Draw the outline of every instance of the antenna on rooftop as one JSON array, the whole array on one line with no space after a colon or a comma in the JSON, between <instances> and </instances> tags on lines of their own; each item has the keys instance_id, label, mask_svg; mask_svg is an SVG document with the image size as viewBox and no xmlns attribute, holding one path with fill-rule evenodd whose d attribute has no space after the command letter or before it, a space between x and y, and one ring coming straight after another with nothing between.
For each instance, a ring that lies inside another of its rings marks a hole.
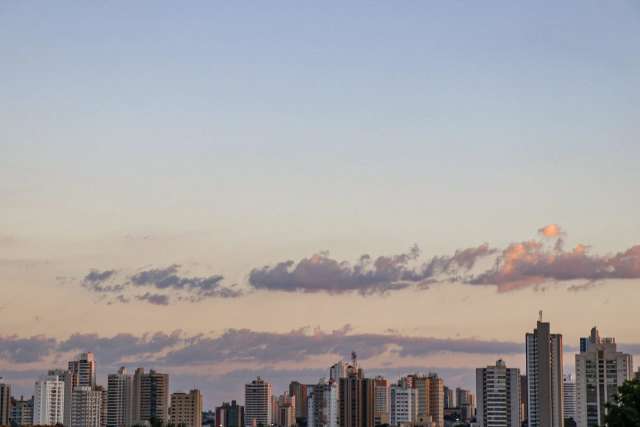
<instances>
[{"instance_id":1,"label":"antenna on rooftop","mask_svg":"<svg viewBox=\"0 0 640 427\"><path fill-rule=\"evenodd\" d=\"M356 367L357 365L357 355L355 351L352 351L351 356L353 366Z\"/></svg>"},{"instance_id":2,"label":"antenna on rooftop","mask_svg":"<svg viewBox=\"0 0 640 427\"><path fill-rule=\"evenodd\" d=\"M541 310L539 310L539 322L542 322L543 316L543 311Z\"/></svg>"}]
</instances>

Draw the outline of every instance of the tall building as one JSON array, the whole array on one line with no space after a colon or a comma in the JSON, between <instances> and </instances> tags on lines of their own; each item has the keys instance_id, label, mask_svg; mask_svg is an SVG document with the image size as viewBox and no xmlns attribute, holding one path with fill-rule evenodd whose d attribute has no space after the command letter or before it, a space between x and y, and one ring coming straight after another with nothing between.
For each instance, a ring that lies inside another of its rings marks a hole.
<instances>
[{"instance_id":1,"label":"tall building","mask_svg":"<svg viewBox=\"0 0 640 427\"><path fill-rule=\"evenodd\" d=\"M307 406L308 386L297 381L292 381L289 386L289 394L295 397L296 405L296 419L302 419L307 417L307 413L308 411Z\"/></svg>"},{"instance_id":2,"label":"tall building","mask_svg":"<svg viewBox=\"0 0 640 427\"><path fill-rule=\"evenodd\" d=\"M576 420L578 427L587 427L603 425L606 413L606 405L617 392L619 387L627 380L631 379L633 370L631 355L617 351L617 347L614 338L600 338L597 328L593 327L583 351L575 356L576 366Z\"/></svg>"},{"instance_id":3,"label":"tall building","mask_svg":"<svg viewBox=\"0 0 640 427\"><path fill-rule=\"evenodd\" d=\"M0 426L5 426L9 425L10 414L11 408L11 388L9 384L0 383Z\"/></svg>"},{"instance_id":4,"label":"tall building","mask_svg":"<svg viewBox=\"0 0 640 427\"><path fill-rule=\"evenodd\" d=\"M563 409L562 405L563 389L562 385L563 371L563 353L562 334L552 334L550 330L550 323L542 321L542 313L534 331L526 334L526 366L528 382L528 427L563 427Z\"/></svg>"},{"instance_id":5,"label":"tall building","mask_svg":"<svg viewBox=\"0 0 640 427\"><path fill-rule=\"evenodd\" d=\"M444 405L445 409L456 408L455 394L454 390L450 388L445 386L443 390L444 398Z\"/></svg>"},{"instance_id":6,"label":"tall building","mask_svg":"<svg viewBox=\"0 0 640 427\"><path fill-rule=\"evenodd\" d=\"M296 425L296 400L294 395L291 395L285 392L283 395L277 396L272 396L272 424L282 427L291 427Z\"/></svg>"},{"instance_id":7,"label":"tall building","mask_svg":"<svg viewBox=\"0 0 640 427\"><path fill-rule=\"evenodd\" d=\"M133 394L132 377L127 372L126 368L121 367L116 374L112 374L108 375L107 392L107 402L106 406L107 414L106 423L107 427L127 427L132 425Z\"/></svg>"},{"instance_id":8,"label":"tall building","mask_svg":"<svg viewBox=\"0 0 640 427\"><path fill-rule=\"evenodd\" d=\"M346 377L340 378L339 385L339 423L341 427L370 427L374 425L375 402L374 389L374 380L365 378L363 370L358 367L354 356L354 363L347 368Z\"/></svg>"},{"instance_id":9,"label":"tall building","mask_svg":"<svg viewBox=\"0 0 640 427\"><path fill-rule=\"evenodd\" d=\"M568 420L569 418L576 422L576 384L571 374L566 374L568 375L564 375L563 382L563 403L564 419Z\"/></svg>"},{"instance_id":10,"label":"tall building","mask_svg":"<svg viewBox=\"0 0 640 427\"><path fill-rule=\"evenodd\" d=\"M341 378L345 378L347 375L347 369L350 365L346 362L341 360L336 363L330 367L330 379L338 383Z\"/></svg>"},{"instance_id":11,"label":"tall building","mask_svg":"<svg viewBox=\"0 0 640 427\"><path fill-rule=\"evenodd\" d=\"M214 427L245 427L244 416L244 407L238 404L233 399L231 403L223 402L221 406L217 407L215 411L215 415L216 423Z\"/></svg>"},{"instance_id":12,"label":"tall building","mask_svg":"<svg viewBox=\"0 0 640 427\"><path fill-rule=\"evenodd\" d=\"M390 401L390 391L387 379L381 376L377 376L374 380L375 409L374 410L374 425L381 425L389 423Z\"/></svg>"},{"instance_id":13,"label":"tall building","mask_svg":"<svg viewBox=\"0 0 640 427\"><path fill-rule=\"evenodd\" d=\"M169 396L169 378L168 374L159 373L150 369L149 373L145 373L143 368L137 368L134 374L133 381L133 402L132 421L134 424L141 423L152 420L159 420L166 425L169 420L168 414Z\"/></svg>"},{"instance_id":14,"label":"tall building","mask_svg":"<svg viewBox=\"0 0 640 427\"><path fill-rule=\"evenodd\" d=\"M473 393L468 390L460 388L456 388L455 393L457 405L459 409L461 418L465 420L471 419L475 414L475 401Z\"/></svg>"},{"instance_id":15,"label":"tall building","mask_svg":"<svg viewBox=\"0 0 640 427\"><path fill-rule=\"evenodd\" d=\"M271 404L272 390L271 384L259 377L250 383L245 385L245 426L269 426L272 422L272 408Z\"/></svg>"},{"instance_id":16,"label":"tall building","mask_svg":"<svg viewBox=\"0 0 640 427\"><path fill-rule=\"evenodd\" d=\"M390 420L389 424L392 426L397 426L401 424L405 424L414 423L418 417L418 409L419 405L418 400L418 391L416 388L408 387L406 382L401 384L390 386Z\"/></svg>"},{"instance_id":17,"label":"tall building","mask_svg":"<svg viewBox=\"0 0 640 427\"><path fill-rule=\"evenodd\" d=\"M70 427L101 427L102 415L103 391L89 386L76 386L73 390L71 396L71 404Z\"/></svg>"},{"instance_id":18,"label":"tall building","mask_svg":"<svg viewBox=\"0 0 640 427\"><path fill-rule=\"evenodd\" d=\"M169 411L169 422L175 426L190 427L200 427L202 424L202 417L203 401L201 392L195 388L188 393L179 392L171 394L171 401Z\"/></svg>"},{"instance_id":19,"label":"tall building","mask_svg":"<svg viewBox=\"0 0 640 427\"><path fill-rule=\"evenodd\" d=\"M336 382L331 380L327 383L323 379L319 383L308 389L308 404L307 427L338 427L338 387Z\"/></svg>"},{"instance_id":20,"label":"tall building","mask_svg":"<svg viewBox=\"0 0 640 427\"><path fill-rule=\"evenodd\" d=\"M434 373L430 373L428 376L417 374L408 375L402 379L399 384L408 386L414 388L417 392L417 405L416 417L427 419L430 417L433 423L438 427L444 427L444 381Z\"/></svg>"},{"instance_id":21,"label":"tall building","mask_svg":"<svg viewBox=\"0 0 640 427\"><path fill-rule=\"evenodd\" d=\"M64 378L58 375L48 375L40 378L35 384L33 411L33 425L48 425L63 424L64 420L65 396L65 387Z\"/></svg>"},{"instance_id":22,"label":"tall building","mask_svg":"<svg viewBox=\"0 0 640 427\"><path fill-rule=\"evenodd\" d=\"M71 374L73 386L78 386L89 387L94 388L96 385L96 363L94 355L92 352L87 352L79 355L77 360L69 361L68 364L68 369Z\"/></svg>"},{"instance_id":23,"label":"tall building","mask_svg":"<svg viewBox=\"0 0 640 427\"><path fill-rule=\"evenodd\" d=\"M495 365L476 369L477 420L480 427L520 427L520 371L516 368L508 368L503 360L498 360Z\"/></svg>"},{"instance_id":24,"label":"tall building","mask_svg":"<svg viewBox=\"0 0 640 427\"><path fill-rule=\"evenodd\" d=\"M526 375L521 375L521 382L520 380L521 386L520 398L521 418L521 426L528 426L527 418L528 420L528 381Z\"/></svg>"},{"instance_id":25,"label":"tall building","mask_svg":"<svg viewBox=\"0 0 640 427\"><path fill-rule=\"evenodd\" d=\"M33 397L27 400L26 400L21 396L20 400L16 399L12 399L10 422L11 425L16 427L29 426L33 425L33 404L34 400Z\"/></svg>"}]
</instances>

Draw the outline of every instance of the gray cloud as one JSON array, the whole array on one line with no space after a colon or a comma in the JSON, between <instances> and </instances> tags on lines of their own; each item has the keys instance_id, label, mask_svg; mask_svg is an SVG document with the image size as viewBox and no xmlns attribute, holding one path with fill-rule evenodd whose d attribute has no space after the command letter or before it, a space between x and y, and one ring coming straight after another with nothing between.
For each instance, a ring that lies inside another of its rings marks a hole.
<instances>
[{"instance_id":1,"label":"gray cloud","mask_svg":"<svg viewBox=\"0 0 640 427\"><path fill-rule=\"evenodd\" d=\"M435 257L428 263L413 267L420 254L419 247L413 246L407 253L391 256L380 256L373 261L369 255L362 255L354 265L346 261L337 261L325 253L316 254L309 258L304 258L297 263L291 260L282 262L275 265L254 269L250 272L249 281L250 285L257 289L274 290L293 292L325 292L336 294L356 291L363 295L380 294L390 291L404 289L416 284L420 284L441 273L454 274L458 271L471 269L478 258L489 255L494 252L486 244L478 247L459 250L452 256Z\"/></svg>"},{"instance_id":2,"label":"gray cloud","mask_svg":"<svg viewBox=\"0 0 640 427\"><path fill-rule=\"evenodd\" d=\"M146 293L141 295L137 295L135 298L140 301L145 301L151 304L156 305L160 305L164 306L169 305L169 296L164 294L158 294L146 292Z\"/></svg>"},{"instance_id":3,"label":"gray cloud","mask_svg":"<svg viewBox=\"0 0 640 427\"><path fill-rule=\"evenodd\" d=\"M0 337L0 359L15 363L28 363L40 361L56 348L56 339L39 335L26 338L20 338L16 336Z\"/></svg>"},{"instance_id":4,"label":"gray cloud","mask_svg":"<svg viewBox=\"0 0 640 427\"><path fill-rule=\"evenodd\" d=\"M104 284L114 278L117 273L117 270L106 270L102 271L93 269L82 279L82 285L89 290L98 293L114 293L124 291L125 286L121 284L113 285Z\"/></svg>"}]
</instances>

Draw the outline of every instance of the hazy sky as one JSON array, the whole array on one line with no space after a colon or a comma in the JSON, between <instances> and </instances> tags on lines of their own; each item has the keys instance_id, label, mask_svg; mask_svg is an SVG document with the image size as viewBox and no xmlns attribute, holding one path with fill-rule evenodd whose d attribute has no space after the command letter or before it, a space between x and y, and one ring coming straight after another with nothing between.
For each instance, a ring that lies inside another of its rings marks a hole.
<instances>
[{"instance_id":1,"label":"hazy sky","mask_svg":"<svg viewBox=\"0 0 640 427\"><path fill-rule=\"evenodd\" d=\"M474 387L471 369L502 357L521 368L524 332L533 328L539 308L570 347L595 324L640 355L637 303L640 299L640 90L640 7L637 1L511 2L199 2L187 5L165 2L54 3L0 2L0 374L28 394L36 377L80 351L95 350L103 377L120 365L156 367L172 373L173 389L200 386L210 407L221 399L241 398L241 385L259 372L280 389L292 378L311 382L326 374L324 367L356 350L368 372L397 376L409 370L438 370L452 386Z\"/></svg>"}]
</instances>

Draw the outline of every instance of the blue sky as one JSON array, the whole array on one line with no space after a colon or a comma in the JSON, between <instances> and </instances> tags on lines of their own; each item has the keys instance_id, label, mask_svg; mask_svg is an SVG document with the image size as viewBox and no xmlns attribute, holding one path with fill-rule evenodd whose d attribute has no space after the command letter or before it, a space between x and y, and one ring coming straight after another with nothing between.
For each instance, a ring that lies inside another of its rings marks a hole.
<instances>
[{"instance_id":1,"label":"blue sky","mask_svg":"<svg viewBox=\"0 0 640 427\"><path fill-rule=\"evenodd\" d=\"M593 264L637 245L640 239L638 184L640 180L640 6L636 1L499 2L194 2L187 5L167 2L43 3L25 1L0 3L0 285L16 303L1 311L0 336L50 334L62 339L76 332L103 334L156 332L153 327L173 328L165 319L182 318L179 327L193 333L237 327L283 332L308 326L331 330L349 323L359 332L379 332L390 328L409 335L518 340L542 308L567 329L572 340L590 329L564 308L587 304L596 318L626 342L640 342L640 335L629 328L640 279L600 280L599 287L578 293L555 289L545 292L528 289L505 293L461 284L436 288L422 294L435 319L404 314L382 321L369 318L366 310L403 310L414 294L387 296L295 294L266 291L231 302L212 300L150 307L143 300L107 305L82 287L82 278L92 269L117 272L116 280L126 280L136 272L180 264L180 274L193 277L223 275L225 284L247 288L251 270L289 260L357 261L363 253L373 257L404 253L416 242L426 259L488 242L498 256L512 243L536 239L539 227L559 223L568 252L578 242L591 247ZM477 302L503 308L512 325L491 337L502 319L486 319L467 326ZM258 318L235 319L230 314L259 308L290 315L264 323ZM62 309L69 300L84 310L62 313L52 328L45 317ZM325 315L308 315L307 303L325 308ZM549 282L565 276L555 270L540 273ZM469 313L458 319L448 318L448 313L461 307ZM104 320L138 315L136 322ZM616 257L605 259L604 264L622 266ZM478 358L455 366L470 369ZM329 258L312 258L321 251L330 251ZM357 303L359 319L348 310Z\"/></svg>"}]
</instances>

